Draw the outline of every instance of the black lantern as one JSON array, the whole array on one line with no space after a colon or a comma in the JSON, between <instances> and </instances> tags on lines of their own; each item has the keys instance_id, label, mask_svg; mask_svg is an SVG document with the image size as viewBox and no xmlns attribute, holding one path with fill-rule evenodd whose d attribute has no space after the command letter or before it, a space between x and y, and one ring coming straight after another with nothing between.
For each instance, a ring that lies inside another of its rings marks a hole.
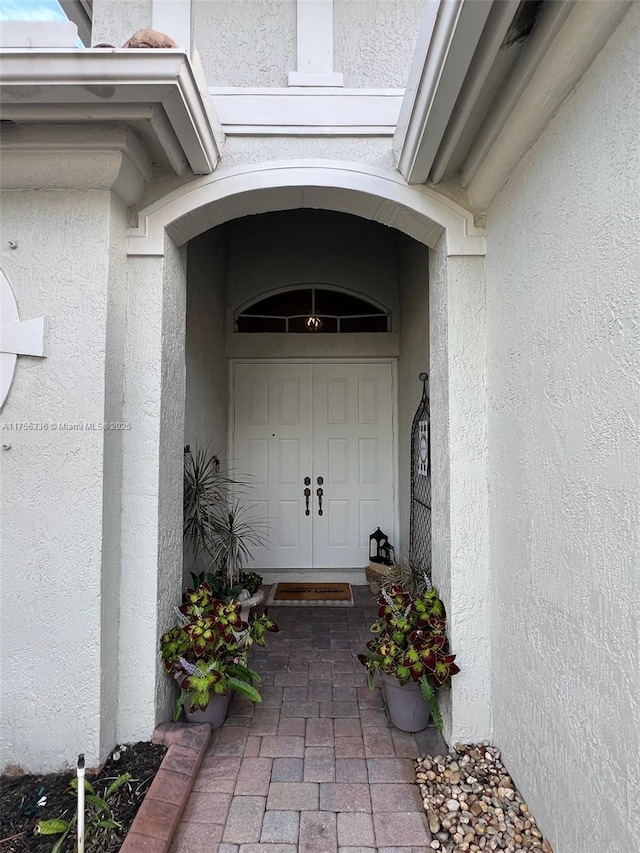
<instances>
[{"instance_id":1,"label":"black lantern","mask_svg":"<svg viewBox=\"0 0 640 853\"><path fill-rule=\"evenodd\" d=\"M386 534L378 527L369 538L369 558L370 562L388 565L392 565L394 557L394 550L390 543Z\"/></svg>"}]
</instances>

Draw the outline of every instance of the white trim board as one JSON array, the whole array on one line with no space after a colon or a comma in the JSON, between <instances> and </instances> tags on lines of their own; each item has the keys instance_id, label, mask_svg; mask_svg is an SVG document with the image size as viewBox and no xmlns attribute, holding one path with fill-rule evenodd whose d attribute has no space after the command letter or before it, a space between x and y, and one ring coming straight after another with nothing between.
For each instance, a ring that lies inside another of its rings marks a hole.
<instances>
[{"instance_id":1,"label":"white trim board","mask_svg":"<svg viewBox=\"0 0 640 853\"><path fill-rule=\"evenodd\" d=\"M334 48L333 41L333 0L297 0L296 18L297 22L296 40L297 44L297 70L288 73L288 81L290 86L316 86L320 85L343 86L343 73L334 72L333 65Z\"/></svg>"},{"instance_id":2,"label":"white trim board","mask_svg":"<svg viewBox=\"0 0 640 853\"><path fill-rule=\"evenodd\" d=\"M155 201L138 213L138 225L128 230L128 255L163 255L165 228L178 246L206 230L233 218L267 211L310 207L349 212L393 227L433 248L445 230L447 255L484 255L486 250L484 231L475 225L472 213L440 193L425 187L409 187L399 174L364 164L329 160L287 160L232 168L195 180Z\"/></svg>"},{"instance_id":3,"label":"white trim board","mask_svg":"<svg viewBox=\"0 0 640 853\"><path fill-rule=\"evenodd\" d=\"M343 89L321 86L312 89L302 87L270 88L210 87L209 91L213 98L219 117L226 135L377 135L392 136L395 131L405 89Z\"/></svg>"}]
</instances>

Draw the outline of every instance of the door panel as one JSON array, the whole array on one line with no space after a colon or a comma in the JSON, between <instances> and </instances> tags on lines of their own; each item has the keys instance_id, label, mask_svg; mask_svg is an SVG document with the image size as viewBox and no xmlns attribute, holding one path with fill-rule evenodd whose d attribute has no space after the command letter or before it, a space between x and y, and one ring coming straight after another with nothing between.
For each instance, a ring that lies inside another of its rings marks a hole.
<instances>
[{"instance_id":1,"label":"door panel","mask_svg":"<svg viewBox=\"0 0 640 853\"><path fill-rule=\"evenodd\" d=\"M347 568L367 565L369 535L378 525L393 536L394 505L393 484L393 384L391 363L237 363L234 368L233 385L234 392L233 467L252 476L252 496L262 515L269 517L271 538L268 547L253 549L257 568ZM310 515L305 515L304 478L311 477ZM322 515L317 491L322 488Z\"/></svg>"},{"instance_id":2,"label":"door panel","mask_svg":"<svg viewBox=\"0 0 640 853\"><path fill-rule=\"evenodd\" d=\"M368 562L368 537L378 524L391 534L393 530L393 456L392 423L393 401L391 364L326 363L314 365L313 421L314 425L313 449L314 485L319 476L323 477L325 514L318 516L316 499L314 522L314 567L363 567Z\"/></svg>"},{"instance_id":3,"label":"door panel","mask_svg":"<svg viewBox=\"0 0 640 853\"><path fill-rule=\"evenodd\" d=\"M239 474L248 473L253 487L250 493L258 515L268 518L270 539L266 547L252 549L257 568L310 568L312 564L312 526L305 510L303 478L312 475L311 417L312 367L306 364L237 363L233 378L234 402L233 459L231 465Z\"/></svg>"}]
</instances>

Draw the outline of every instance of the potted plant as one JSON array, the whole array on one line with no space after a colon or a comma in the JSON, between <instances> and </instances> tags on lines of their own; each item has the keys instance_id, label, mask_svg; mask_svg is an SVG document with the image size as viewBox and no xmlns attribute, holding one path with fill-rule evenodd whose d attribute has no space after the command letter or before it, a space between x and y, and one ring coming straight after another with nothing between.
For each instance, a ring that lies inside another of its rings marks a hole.
<instances>
[{"instance_id":1,"label":"potted plant","mask_svg":"<svg viewBox=\"0 0 640 853\"><path fill-rule=\"evenodd\" d=\"M206 581L196 589L186 589L184 603L177 609L179 623L162 636L160 646L167 673L176 678L181 689L173 719L178 719L184 705L187 719L191 722L208 722L215 728L223 724L234 689L256 702L261 701L260 694L254 685L260 681L259 675L247 665L248 651L253 644L264 647L266 631L277 632L278 626L266 616L245 621L241 618L241 604L236 601L226 601L216 597Z\"/></svg>"},{"instance_id":2,"label":"potted plant","mask_svg":"<svg viewBox=\"0 0 640 853\"><path fill-rule=\"evenodd\" d=\"M374 675L379 672L383 678L385 698L391 721L396 727L406 731L419 731L427 726L430 711L438 732L442 733L442 717L438 706L437 693L441 687L449 686L451 677L460 671L450 651L446 631L446 610L435 588L430 586L412 596L401 585L397 584L382 589L378 598L379 610L377 619L370 628L377 636L367 643L368 652L357 657L366 668L369 687L374 690Z\"/></svg>"},{"instance_id":3,"label":"potted plant","mask_svg":"<svg viewBox=\"0 0 640 853\"><path fill-rule=\"evenodd\" d=\"M197 448L192 452L188 445L185 450L183 515L184 519L183 537L194 563L204 558L208 568L200 573L191 572L195 587L206 580L221 598L243 600L244 615L264 597L260 589L262 579L258 574L243 571L251 557L250 548L264 544L266 540L266 522L257 517L239 494L249 486L242 478L233 478L229 473L221 471L218 457L205 448Z\"/></svg>"}]
</instances>

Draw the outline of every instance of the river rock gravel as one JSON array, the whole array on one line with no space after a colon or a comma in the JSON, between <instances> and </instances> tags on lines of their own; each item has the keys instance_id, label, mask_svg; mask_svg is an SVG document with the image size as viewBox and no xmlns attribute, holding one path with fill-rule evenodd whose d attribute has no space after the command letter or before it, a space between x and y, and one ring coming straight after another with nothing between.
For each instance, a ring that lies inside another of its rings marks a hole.
<instances>
[{"instance_id":1,"label":"river rock gravel","mask_svg":"<svg viewBox=\"0 0 640 853\"><path fill-rule=\"evenodd\" d=\"M444 756L418 758L416 765L416 780L419 785L432 836L431 849L447 853L476 853L480 851L506 851L510 853L553 853L550 843L544 838L528 808L500 759L500 750L486 742L480 744L458 744Z\"/></svg>"}]
</instances>

